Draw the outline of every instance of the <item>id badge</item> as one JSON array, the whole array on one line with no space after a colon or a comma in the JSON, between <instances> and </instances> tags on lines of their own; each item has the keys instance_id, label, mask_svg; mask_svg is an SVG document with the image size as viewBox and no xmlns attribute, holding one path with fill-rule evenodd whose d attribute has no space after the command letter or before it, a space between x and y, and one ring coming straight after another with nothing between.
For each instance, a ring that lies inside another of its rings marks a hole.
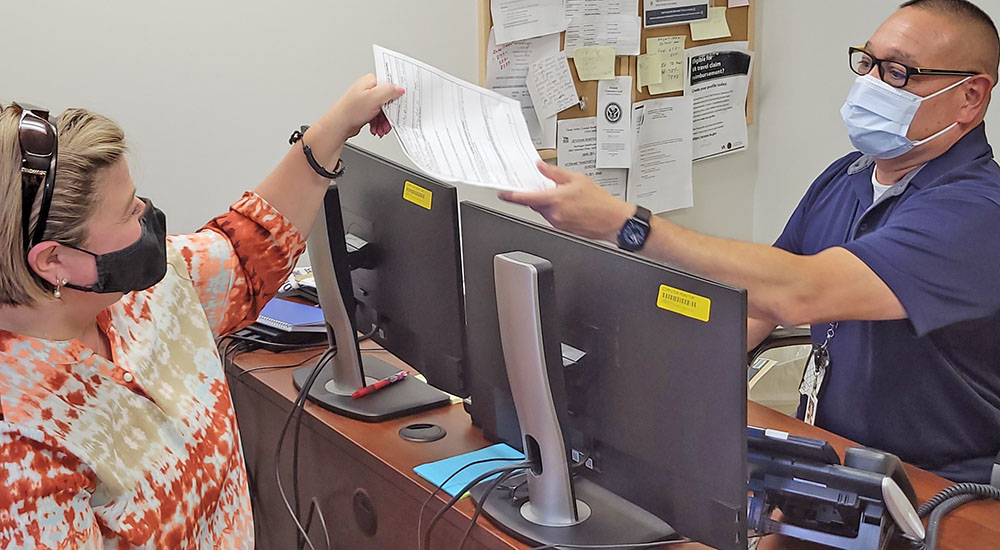
<instances>
[{"instance_id":1,"label":"id badge","mask_svg":"<svg viewBox=\"0 0 1000 550\"><path fill-rule=\"evenodd\" d=\"M803 373L803 377L799 387L799 393L806 397L806 406L803 420L810 425L815 425L815 418L819 400L819 396L829 363L829 353L825 347L814 345L805 369Z\"/></svg>"}]
</instances>

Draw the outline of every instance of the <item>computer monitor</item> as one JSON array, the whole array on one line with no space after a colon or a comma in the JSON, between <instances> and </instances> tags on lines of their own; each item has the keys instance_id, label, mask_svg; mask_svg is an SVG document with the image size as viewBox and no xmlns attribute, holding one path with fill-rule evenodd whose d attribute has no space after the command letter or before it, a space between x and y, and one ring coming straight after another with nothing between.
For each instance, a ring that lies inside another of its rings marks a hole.
<instances>
[{"instance_id":1,"label":"computer monitor","mask_svg":"<svg viewBox=\"0 0 1000 550\"><path fill-rule=\"evenodd\" d=\"M465 396L468 392L460 380L464 356L464 301L462 289L457 190L452 186L431 180L393 162L348 144L341 155L346 171L328 191L322 215L310 237L309 250L318 292L334 341L347 341L346 333L371 333L373 340L424 375L430 384L447 392ZM449 403L448 396L416 380L405 380L361 399L351 400L349 394L364 384L397 371L376 358L353 353L354 344L339 346L328 376L322 374L309 395L326 408L360 419L378 421ZM332 318L340 306L331 303L341 299L346 319ZM294 374L299 386L309 373L305 368ZM336 338L338 324L345 335Z\"/></svg>"},{"instance_id":2,"label":"computer monitor","mask_svg":"<svg viewBox=\"0 0 1000 550\"><path fill-rule=\"evenodd\" d=\"M468 371L473 422L482 428L486 437L522 449L522 436L505 365L498 315L496 268L499 259L523 258L522 252L551 263L555 321L537 334L554 334L561 344L563 388L553 387L554 403L570 458L586 462L579 476L625 499L668 523L677 533L724 550L746 548L747 482L746 411L746 292L660 265L646 259L463 201L461 207L466 296Z\"/></svg>"}]
</instances>

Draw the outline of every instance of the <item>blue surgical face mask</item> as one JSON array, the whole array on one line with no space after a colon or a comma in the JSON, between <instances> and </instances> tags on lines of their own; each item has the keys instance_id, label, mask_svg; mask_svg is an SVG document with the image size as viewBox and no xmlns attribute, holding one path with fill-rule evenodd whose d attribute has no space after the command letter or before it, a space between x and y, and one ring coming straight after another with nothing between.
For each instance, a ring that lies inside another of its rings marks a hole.
<instances>
[{"instance_id":1,"label":"blue surgical face mask","mask_svg":"<svg viewBox=\"0 0 1000 550\"><path fill-rule=\"evenodd\" d=\"M863 75L856 79L841 110L841 114L847 128L852 144L861 152L879 159L889 159L898 157L918 146L934 139L956 127L956 122L927 138L916 142L906 137L911 123L921 103L946 92L967 81L968 77L926 97L922 97L902 89L894 87L871 75Z\"/></svg>"}]
</instances>

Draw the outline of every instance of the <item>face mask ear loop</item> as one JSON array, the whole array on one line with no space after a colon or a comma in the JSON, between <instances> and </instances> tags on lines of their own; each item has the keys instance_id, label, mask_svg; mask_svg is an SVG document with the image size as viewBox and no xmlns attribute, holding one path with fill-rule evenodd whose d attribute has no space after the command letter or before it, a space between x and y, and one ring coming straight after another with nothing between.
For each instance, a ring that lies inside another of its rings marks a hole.
<instances>
[{"instance_id":1,"label":"face mask ear loop","mask_svg":"<svg viewBox=\"0 0 1000 550\"><path fill-rule=\"evenodd\" d=\"M967 77L944 88L925 97L921 98L921 102L926 101L944 93L953 89L962 84L966 82L972 78L972 76L967 76Z\"/></svg>"}]
</instances>

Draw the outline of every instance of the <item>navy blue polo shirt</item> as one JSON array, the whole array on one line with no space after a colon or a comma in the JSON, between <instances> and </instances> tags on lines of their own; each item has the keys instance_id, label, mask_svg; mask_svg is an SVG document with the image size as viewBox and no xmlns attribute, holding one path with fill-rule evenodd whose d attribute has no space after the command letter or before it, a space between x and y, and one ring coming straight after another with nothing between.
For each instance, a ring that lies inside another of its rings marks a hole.
<instances>
[{"instance_id":1,"label":"navy blue polo shirt","mask_svg":"<svg viewBox=\"0 0 1000 550\"><path fill-rule=\"evenodd\" d=\"M904 460L956 481L988 482L991 466L1000 449L1000 173L981 123L944 154L928 163L911 179L890 188L879 202L872 206L872 159L855 152L838 160L816 179L794 212L775 246L796 254L811 255L834 246L842 246L864 262L891 288L907 312L908 319L889 321L841 321L829 346L831 362L820 396L815 424L862 444L895 453ZM812 342L822 343L828 324L812 326Z\"/></svg>"}]
</instances>

